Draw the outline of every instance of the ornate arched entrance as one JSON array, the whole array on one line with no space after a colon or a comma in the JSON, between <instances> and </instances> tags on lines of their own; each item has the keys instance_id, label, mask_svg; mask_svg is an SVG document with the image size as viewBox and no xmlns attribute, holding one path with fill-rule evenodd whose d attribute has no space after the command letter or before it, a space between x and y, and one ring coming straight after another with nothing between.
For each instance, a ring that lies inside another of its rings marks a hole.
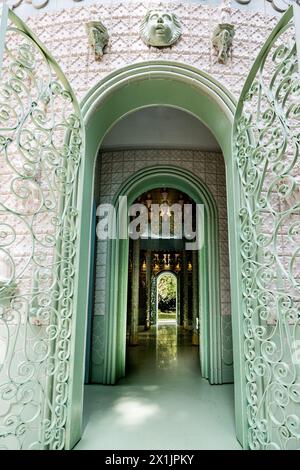
<instances>
[{"instance_id":1,"label":"ornate arched entrance","mask_svg":"<svg viewBox=\"0 0 300 470\"><path fill-rule=\"evenodd\" d=\"M156 303L155 308L155 313L156 317L155 322L157 323L163 321L168 321L168 318L163 318L160 311L160 297L161 281L166 279L166 280L170 279L171 286L173 287L173 296L172 294L173 300L174 305L172 309L170 321L177 323L179 322L178 315L178 281L177 274L172 271L161 271L156 275L155 290ZM173 285L174 283L174 288Z\"/></svg>"},{"instance_id":2,"label":"ornate arched entrance","mask_svg":"<svg viewBox=\"0 0 300 470\"><path fill-rule=\"evenodd\" d=\"M232 126L235 109L235 100L225 88L207 74L186 65L164 61L158 61L132 65L113 73L91 90L81 104L86 130L86 154L80 177L80 186L83 196L81 204L80 263L78 301L79 311L86 312L88 301L86 282L89 276L90 232L86 227L91 227L92 213L93 182L95 163L103 138L118 121L131 112L149 106L160 105L171 106L192 114L204 123L214 135L220 145L225 159L226 167L230 247L231 291L235 293L232 297L233 325L233 340L235 355L235 392L236 426L238 438L242 443L246 443L246 419L243 406L244 394L240 329L239 310L240 301L238 271L239 260L237 248L238 244L235 213L238 201L237 170L232 160L231 138ZM84 345L84 332L85 318L80 316L77 323L74 355L77 366L74 370L73 402L78 404L74 408L82 411L82 384ZM124 355L122 343L120 347L113 347L106 351L105 359L107 374L106 383L113 383L123 372L119 359ZM157 175L154 168L152 174L140 175L140 183L131 181L125 192L137 195L145 190L145 177L148 187L158 187ZM117 257L122 266L126 267L126 258L127 254L125 240L120 240L118 247L112 248L111 259L114 266ZM73 443L79 439L81 431L79 415L73 412L70 422L70 438ZM105 327L116 345L116 339L113 335L113 331L117 332L116 315L111 314ZM115 296L113 291L111 301L112 311L118 312L122 311L122 298ZM173 187L175 181L170 181L169 167L162 176L165 184ZM118 289L125 290L127 277L120 275ZM181 185L186 190L185 179L177 175L177 187ZM195 189L194 199L199 201L199 193ZM119 322L121 330L124 326ZM217 327L213 334L217 335ZM212 302L218 302L212 297ZM213 370L218 371L218 365ZM231 190L235 184L235 191Z\"/></svg>"}]
</instances>

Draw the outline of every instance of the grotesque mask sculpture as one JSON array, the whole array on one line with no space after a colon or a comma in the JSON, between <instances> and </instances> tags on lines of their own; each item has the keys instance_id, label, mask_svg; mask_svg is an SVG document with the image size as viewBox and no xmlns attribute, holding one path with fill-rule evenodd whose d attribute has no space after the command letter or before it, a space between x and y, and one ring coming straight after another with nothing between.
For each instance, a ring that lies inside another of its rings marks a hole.
<instances>
[{"instance_id":1,"label":"grotesque mask sculpture","mask_svg":"<svg viewBox=\"0 0 300 470\"><path fill-rule=\"evenodd\" d=\"M218 62L225 64L228 60L230 48L232 47L233 38L235 33L233 24L224 23L222 24L218 24L213 32L212 43L217 52L218 56Z\"/></svg>"},{"instance_id":2,"label":"grotesque mask sculpture","mask_svg":"<svg viewBox=\"0 0 300 470\"><path fill-rule=\"evenodd\" d=\"M140 35L145 44L152 46L159 47L165 47L170 46L176 42L181 35L181 26L175 14L164 11L158 10L151 10L147 12L147 13L140 26Z\"/></svg>"}]
</instances>

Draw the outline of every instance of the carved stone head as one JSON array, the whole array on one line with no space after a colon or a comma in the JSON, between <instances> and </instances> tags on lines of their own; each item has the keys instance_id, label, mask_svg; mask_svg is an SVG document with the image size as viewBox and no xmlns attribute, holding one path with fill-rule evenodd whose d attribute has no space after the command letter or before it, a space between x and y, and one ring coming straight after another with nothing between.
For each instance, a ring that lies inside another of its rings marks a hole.
<instances>
[{"instance_id":1,"label":"carved stone head","mask_svg":"<svg viewBox=\"0 0 300 470\"><path fill-rule=\"evenodd\" d=\"M152 46L159 47L165 47L169 46L173 44L178 40L181 35L181 26L175 14L166 11L158 10L151 10L147 12L140 26L140 35L145 44Z\"/></svg>"}]
</instances>

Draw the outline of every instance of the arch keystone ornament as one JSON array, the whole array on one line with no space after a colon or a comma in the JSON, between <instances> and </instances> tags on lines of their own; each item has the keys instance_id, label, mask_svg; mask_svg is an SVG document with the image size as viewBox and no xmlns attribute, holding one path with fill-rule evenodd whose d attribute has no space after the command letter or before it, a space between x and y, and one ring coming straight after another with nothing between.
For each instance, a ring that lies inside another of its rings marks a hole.
<instances>
[{"instance_id":1,"label":"arch keystone ornament","mask_svg":"<svg viewBox=\"0 0 300 470\"><path fill-rule=\"evenodd\" d=\"M262 49L249 75L242 92L235 116L234 131L234 154L240 177L241 187L239 216L240 220L241 264L241 278L245 380L249 445L251 449L300 449L300 373L299 350L300 326L300 212L299 181L300 158L299 154L300 86L299 66L295 37L295 26L292 7L282 18Z\"/></svg>"}]
</instances>

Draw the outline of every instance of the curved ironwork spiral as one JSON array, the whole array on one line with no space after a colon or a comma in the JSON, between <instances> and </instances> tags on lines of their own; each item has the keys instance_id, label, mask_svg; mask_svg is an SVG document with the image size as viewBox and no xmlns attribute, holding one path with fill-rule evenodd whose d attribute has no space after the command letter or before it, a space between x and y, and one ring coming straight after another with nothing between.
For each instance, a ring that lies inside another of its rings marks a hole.
<instances>
[{"instance_id":1,"label":"curved ironwork spiral","mask_svg":"<svg viewBox=\"0 0 300 470\"><path fill-rule=\"evenodd\" d=\"M236 114L234 134L235 154L241 185L240 234L242 281L242 303L244 318L244 349L245 373L248 407L249 444L251 449L300 449L300 443L300 157L299 153L300 147L300 81L296 50L294 24L290 11L285 15L279 31L268 43L253 69L242 93Z\"/></svg>"},{"instance_id":2,"label":"curved ironwork spiral","mask_svg":"<svg viewBox=\"0 0 300 470\"><path fill-rule=\"evenodd\" d=\"M82 126L78 104L65 78L49 55L20 23L11 12L6 35L0 94L0 272L0 448L31 449L63 449L65 444L65 430L68 400L70 348L70 338L72 326L77 229L76 189L83 137Z\"/></svg>"}]
</instances>

